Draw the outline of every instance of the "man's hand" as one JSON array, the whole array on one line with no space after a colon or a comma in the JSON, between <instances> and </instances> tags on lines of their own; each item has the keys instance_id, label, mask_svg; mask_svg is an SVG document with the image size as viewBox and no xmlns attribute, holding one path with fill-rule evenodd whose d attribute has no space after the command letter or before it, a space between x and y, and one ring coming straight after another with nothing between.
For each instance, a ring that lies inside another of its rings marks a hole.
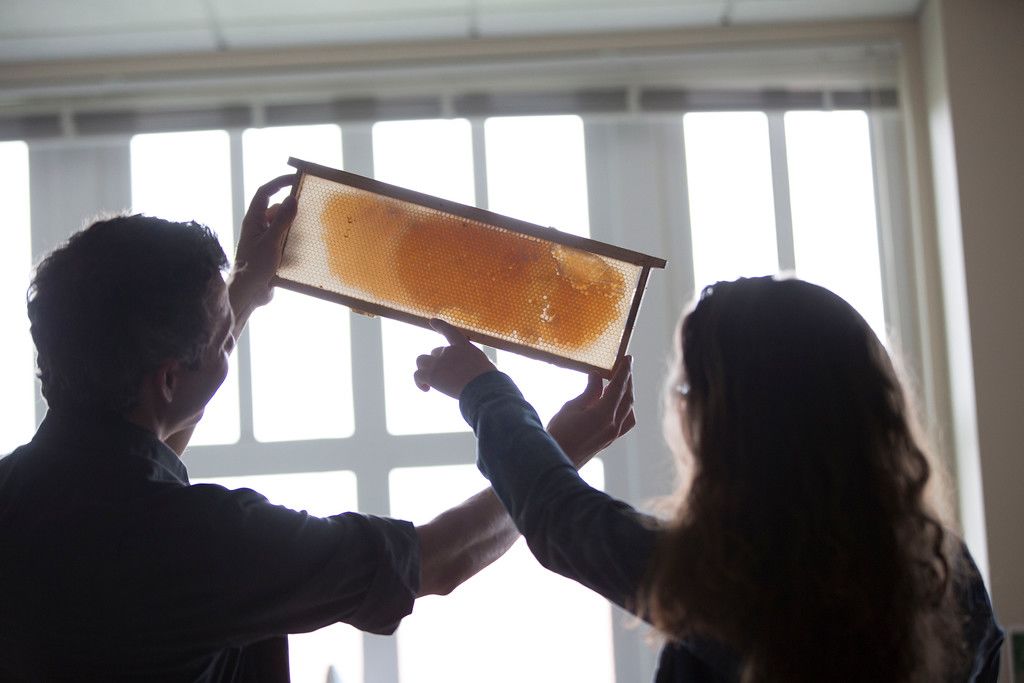
<instances>
[{"instance_id":1,"label":"man's hand","mask_svg":"<svg viewBox=\"0 0 1024 683\"><path fill-rule=\"evenodd\" d=\"M590 374L587 386L579 396L567 402L551 420L547 426L547 431L555 439L578 469L596 454L635 426L631 367L632 359L628 355L620 360L607 387L602 388L603 383L599 375Z\"/></svg>"},{"instance_id":2,"label":"man's hand","mask_svg":"<svg viewBox=\"0 0 1024 683\"><path fill-rule=\"evenodd\" d=\"M273 296L270 283L279 265L286 236L295 216L297 206L294 198L290 196L279 205L268 208L269 198L280 190L293 185L297 179L297 174L288 174L277 178L260 187L256 192L244 217L229 282L231 302L236 318L236 331L240 331L252 310L269 302Z\"/></svg>"},{"instance_id":3,"label":"man's hand","mask_svg":"<svg viewBox=\"0 0 1024 683\"><path fill-rule=\"evenodd\" d=\"M436 348L428 355L421 355L416 359L417 369L414 374L414 381L423 392L433 388L449 396L458 399L466 385L479 375L496 369L483 352L475 346L456 328L443 320L433 319L429 322L433 329L445 336L450 346Z\"/></svg>"}]
</instances>

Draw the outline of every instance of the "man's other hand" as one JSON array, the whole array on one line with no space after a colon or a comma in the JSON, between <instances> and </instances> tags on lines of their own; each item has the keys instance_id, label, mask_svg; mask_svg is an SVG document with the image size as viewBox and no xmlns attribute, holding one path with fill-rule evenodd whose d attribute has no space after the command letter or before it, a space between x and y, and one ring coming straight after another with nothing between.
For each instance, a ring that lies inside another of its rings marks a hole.
<instances>
[{"instance_id":1,"label":"man's other hand","mask_svg":"<svg viewBox=\"0 0 1024 683\"><path fill-rule=\"evenodd\" d=\"M592 457L635 426L635 416L633 410L633 393L631 367L632 357L626 356L619 361L607 386L603 386L602 378L594 373L589 376L588 385L580 395L566 403L547 425L548 432L562 448L577 468L589 461Z\"/></svg>"}]
</instances>

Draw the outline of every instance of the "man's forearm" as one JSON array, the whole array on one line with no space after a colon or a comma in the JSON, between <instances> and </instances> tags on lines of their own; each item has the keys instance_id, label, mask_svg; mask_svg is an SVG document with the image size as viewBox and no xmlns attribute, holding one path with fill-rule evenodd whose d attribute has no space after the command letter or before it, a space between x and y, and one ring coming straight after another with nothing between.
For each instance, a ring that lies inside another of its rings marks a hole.
<instances>
[{"instance_id":1,"label":"man's forearm","mask_svg":"<svg viewBox=\"0 0 1024 683\"><path fill-rule=\"evenodd\" d=\"M445 595L503 555L520 535L492 489L487 489L443 513L427 524L417 527L421 549L421 583L419 595L437 594Z\"/></svg>"},{"instance_id":2,"label":"man's forearm","mask_svg":"<svg viewBox=\"0 0 1024 683\"><path fill-rule=\"evenodd\" d=\"M240 335L253 311L259 307L259 293L266 290L250 280L243 270L239 271L232 270L228 278L228 291L229 301L234 317L233 336L237 339Z\"/></svg>"}]
</instances>

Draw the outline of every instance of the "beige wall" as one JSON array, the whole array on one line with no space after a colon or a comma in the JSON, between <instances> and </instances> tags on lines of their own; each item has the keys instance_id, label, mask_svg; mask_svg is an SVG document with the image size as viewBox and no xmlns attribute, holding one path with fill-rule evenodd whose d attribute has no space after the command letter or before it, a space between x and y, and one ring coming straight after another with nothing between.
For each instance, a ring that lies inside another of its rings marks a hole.
<instances>
[{"instance_id":1,"label":"beige wall","mask_svg":"<svg viewBox=\"0 0 1024 683\"><path fill-rule=\"evenodd\" d=\"M1000 621L1005 625L1024 625L1024 0L927 0L920 20L943 290L949 352L954 437L958 457L965 533L974 551L983 552L987 545L990 587Z\"/></svg>"}]
</instances>

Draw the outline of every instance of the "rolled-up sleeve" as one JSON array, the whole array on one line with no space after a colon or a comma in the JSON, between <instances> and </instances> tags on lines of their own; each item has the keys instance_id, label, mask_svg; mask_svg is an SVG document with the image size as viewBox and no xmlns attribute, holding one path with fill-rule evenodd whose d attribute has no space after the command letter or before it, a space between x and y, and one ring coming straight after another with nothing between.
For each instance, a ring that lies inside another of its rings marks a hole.
<instances>
[{"instance_id":1,"label":"rolled-up sleeve","mask_svg":"<svg viewBox=\"0 0 1024 683\"><path fill-rule=\"evenodd\" d=\"M545 430L536 413L507 376L497 371L475 378L460 395L460 409L478 438L478 467L489 480L540 563L549 569L579 582L621 606L633 611L638 587L652 555L657 535L654 520L585 483L559 446Z\"/></svg>"}]
</instances>

